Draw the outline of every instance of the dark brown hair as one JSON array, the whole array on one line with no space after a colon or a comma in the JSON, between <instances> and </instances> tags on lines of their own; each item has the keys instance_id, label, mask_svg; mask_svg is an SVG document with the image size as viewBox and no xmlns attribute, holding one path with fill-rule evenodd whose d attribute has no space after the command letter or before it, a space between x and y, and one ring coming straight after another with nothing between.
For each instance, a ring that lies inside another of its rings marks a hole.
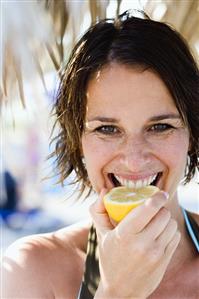
<instances>
[{"instance_id":1,"label":"dark brown hair","mask_svg":"<svg viewBox=\"0 0 199 299\"><path fill-rule=\"evenodd\" d=\"M187 44L179 33L166 24L152 20L147 17L141 18L135 17L131 15L131 11L127 11L121 15L116 19L108 19L100 21L88 29L88 30L79 41L74 48L66 66L62 71L61 79L54 107L56 118L56 122L59 126L59 132L54 139L56 146L54 154L56 154L61 183L74 171L76 174L76 182L81 182L81 191L83 192L86 186L90 186L89 180L85 166L82 160L81 147L81 139L84 128L86 105L86 92L89 79L100 69L111 62L116 62L130 66L142 66L154 70L160 77L166 85L170 92L183 121L188 128L190 133L190 141L189 162L185 176L185 183L189 182L198 168L199 144L199 71Z\"/></svg>"}]
</instances>

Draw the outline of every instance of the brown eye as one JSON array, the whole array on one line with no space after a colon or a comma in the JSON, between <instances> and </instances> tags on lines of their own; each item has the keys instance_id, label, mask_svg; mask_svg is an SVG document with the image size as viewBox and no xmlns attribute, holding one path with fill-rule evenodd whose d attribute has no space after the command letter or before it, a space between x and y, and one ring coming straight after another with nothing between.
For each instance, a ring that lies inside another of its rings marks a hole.
<instances>
[{"instance_id":1,"label":"brown eye","mask_svg":"<svg viewBox=\"0 0 199 299\"><path fill-rule=\"evenodd\" d=\"M96 131L105 135L113 135L118 133L119 131L117 127L109 125L103 125L105 126L101 126L96 129Z\"/></svg>"},{"instance_id":2,"label":"brown eye","mask_svg":"<svg viewBox=\"0 0 199 299\"><path fill-rule=\"evenodd\" d=\"M149 131L150 129L150 131L159 133L167 131L173 129L174 127L168 124L160 123L162 124L156 124L150 127Z\"/></svg>"}]
</instances>

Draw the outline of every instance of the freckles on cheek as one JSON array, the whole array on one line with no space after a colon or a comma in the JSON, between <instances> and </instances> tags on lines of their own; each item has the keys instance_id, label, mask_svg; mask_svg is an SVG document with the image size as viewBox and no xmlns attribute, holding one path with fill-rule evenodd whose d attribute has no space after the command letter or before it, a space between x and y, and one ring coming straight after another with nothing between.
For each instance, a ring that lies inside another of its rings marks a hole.
<instances>
[{"instance_id":1,"label":"freckles on cheek","mask_svg":"<svg viewBox=\"0 0 199 299\"><path fill-rule=\"evenodd\" d=\"M87 168L100 166L103 167L103 161L107 160L106 159L106 154L107 152L106 147L101 145L100 142L97 142L88 136L85 136L82 140L82 147L83 153L85 160ZM89 170L88 168L87 170Z\"/></svg>"},{"instance_id":2,"label":"freckles on cheek","mask_svg":"<svg viewBox=\"0 0 199 299\"><path fill-rule=\"evenodd\" d=\"M88 160L92 158L92 157L96 159L98 157L96 156L103 157L107 157L112 155L115 151L115 143L113 142L107 142L104 140L94 135L86 135L82 137L82 147L84 156L87 157Z\"/></svg>"},{"instance_id":3,"label":"freckles on cheek","mask_svg":"<svg viewBox=\"0 0 199 299\"><path fill-rule=\"evenodd\" d=\"M106 154L107 150L106 147L101 145L95 140L92 138L86 137L82 139L82 148L84 157L87 171L90 183L91 183L92 187L95 190L98 194L105 185L105 178L104 173L103 171L107 164L108 159Z\"/></svg>"}]
</instances>

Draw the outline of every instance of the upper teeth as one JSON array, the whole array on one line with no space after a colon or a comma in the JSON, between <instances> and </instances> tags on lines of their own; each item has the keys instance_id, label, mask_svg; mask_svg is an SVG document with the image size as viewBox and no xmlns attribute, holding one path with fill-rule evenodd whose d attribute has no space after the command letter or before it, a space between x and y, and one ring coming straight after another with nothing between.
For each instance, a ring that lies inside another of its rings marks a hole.
<instances>
[{"instance_id":1,"label":"upper teeth","mask_svg":"<svg viewBox=\"0 0 199 299\"><path fill-rule=\"evenodd\" d=\"M136 180L136 181L124 179L122 177L115 175L116 178L122 186L125 186L129 188L141 188L151 184L156 178L158 174L158 173L156 174L151 176L147 178L140 180Z\"/></svg>"}]
</instances>

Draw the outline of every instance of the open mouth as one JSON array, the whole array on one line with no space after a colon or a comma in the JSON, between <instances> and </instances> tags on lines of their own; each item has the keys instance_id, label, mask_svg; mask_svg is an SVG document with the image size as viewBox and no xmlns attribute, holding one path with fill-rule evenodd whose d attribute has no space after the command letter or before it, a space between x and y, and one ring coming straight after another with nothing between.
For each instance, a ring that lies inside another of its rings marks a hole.
<instances>
[{"instance_id":1,"label":"open mouth","mask_svg":"<svg viewBox=\"0 0 199 299\"><path fill-rule=\"evenodd\" d=\"M117 176L112 173L111 172L108 176L114 186L114 187L125 186L131 188L136 188L136 189L148 186L149 185L157 186L158 183L162 175L162 172L159 172L154 175L150 176L147 178L140 180L135 180L137 181L122 179L122 178Z\"/></svg>"}]
</instances>

